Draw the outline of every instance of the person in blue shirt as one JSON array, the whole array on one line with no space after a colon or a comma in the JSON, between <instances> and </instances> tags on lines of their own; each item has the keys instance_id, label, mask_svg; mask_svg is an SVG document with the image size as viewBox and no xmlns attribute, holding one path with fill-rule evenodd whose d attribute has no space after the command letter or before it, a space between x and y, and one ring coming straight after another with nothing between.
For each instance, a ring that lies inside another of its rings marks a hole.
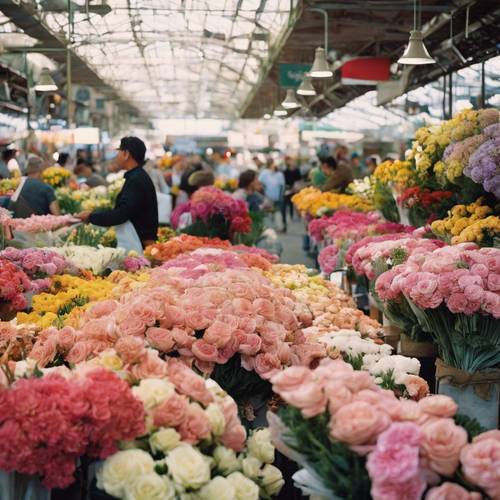
<instances>
[{"instance_id":1,"label":"person in blue shirt","mask_svg":"<svg viewBox=\"0 0 500 500\"><path fill-rule=\"evenodd\" d=\"M278 168L272 159L268 159L267 166L264 170L262 170L259 176L259 180L263 186L265 196L273 202L275 211L280 210L282 221L282 231L286 233L287 227L286 213L284 200L285 184L285 178L283 172L279 171Z\"/></svg>"}]
</instances>

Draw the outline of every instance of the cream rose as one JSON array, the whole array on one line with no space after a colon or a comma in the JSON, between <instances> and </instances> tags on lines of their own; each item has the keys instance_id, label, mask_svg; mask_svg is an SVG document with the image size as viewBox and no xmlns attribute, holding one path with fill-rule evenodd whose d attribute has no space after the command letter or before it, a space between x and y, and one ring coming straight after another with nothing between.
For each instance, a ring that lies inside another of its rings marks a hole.
<instances>
[{"instance_id":1,"label":"cream rose","mask_svg":"<svg viewBox=\"0 0 500 500\"><path fill-rule=\"evenodd\" d=\"M226 424L224 415L222 411L218 405L214 403L210 403L205 410L205 414L210 424L212 432L215 436L220 436L224 433Z\"/></svg>"},{"instance_id":2,"label":"cream rose","mask_svg":"<svg viewBox=\"0 0 500 500\"><path fill-rule=\"evenodd\" d=\"M175 393L175 387L169 381L162 379L143 379L138 386L133 387L133 394L143 402L145 410L150 410L162 403Z\"/></svg>"},{"instance_id":3,"label":"cream rose","mask_svg":"<svg viewBox=\"0 0 500 500\"><path fill-rule=\"evenodd\" d=\"M236 500L236 488L225 478L221 476L218 476L213 479L199 491L198 495L201 500Z\"/></svg>"},{"instance_id":4,"label":"cream rose","mask_svg":"<svg viewBox=\"0 0 500 500\"><path fill-rule=\"evenodd\" d=\"M188 445L181 445L169 452L165 460L169 470L175 482L184 487L196 489L200 488L210 480L210 467L208 462L198 450Z\"/></svg>"},{"instance_id":5,"label":"cream rose","mask_svg":"<svg viewBox=\"0 0 500 500\"><path fill-rule=\"evenodd\" d=\"M238 472L232 472L226 479L233 485L236 490L236 500L258 500L259 496L259 489L258 485L251 480L245 477L242 473Z\"/></svg>"},{"instance_id":6,"label":"cream rose","mask_svg":"<svg viewBox=\"0 0 500 500\"><path fill-rule=\"evenodd\" d=\"M274 460L274 456L275 448L271 442L269 429L268 428L255 431L248 440L247 443L248 450L250 454L262 462L267 463L272 463Z\"/></svg>"},{"instance_id":7,"label":"cream rose","mask_svg":"<svg viewBox=\"0 0 500 500\"><path fill-rule=\"evenodd\" d=\"M282 474L280 470L276 467L267 463L262 470L262 480L261 485L264 489L268 495L273 496L278 494L283 486L284 482Z\"/></svg>"},{"instance_id":8,"label":"cream rose","mask_svg":"<svg viewBox=\"0 0 500 500\"><path fill-rule=\"evenodd\" d=\"M171 481L166 477L154 473L138 476L127 489L125 492L124 500L174 500L176 495L174 487Z\"/></svg>"},{"instance_id":9,"label":"cream rose","mask_svg":"<svg viewBox=\"0 0 500 500\"><path fill-rule=\"evenodd\" d=\"M123 364L119 356L113 351L105 351L99 356L100 363L102 366L110 370L117 371L121 370L123 368Z\"/></svg>"},{"instance_id":10,"label":"cream rose","mask_svg":"<svg viewBox=\"0 0 500 500\"><path fill-rule=\"evenodd\" d=\"M262 462L253 456L249 455L241 461L242 466L242 470L245 475L246 476L252 479L256 478L261 472Z\"/></svg>"},{"instance_id":11,"label":"cream rose","mask_svg":"<svg viewBox=\"0 0 500 500\"><path fill-rule=\"evenodd\" d=\"M105 491L110 495L120 498L124 495L132 482L139 477L154 472L154 460L148 453L142 450L135 449L131 450L119 451L104 461L104 462L97 472L97 486Z\"/></svg>"},{"instance_id":12,"label":"cream rose","mask_svg":"<svg viewBox=\"0 0 500 500\"><path fill-rule=\"evenodd\" d=\"M175 429L171 428L161 428L149 438L149 444L153 452L157 452L159 451L165 454L178 446L181 442L181 438L179 434Z\"/></svg>"},{"instance_id":13,"label":"cream rose","mask_svg":"<svg viewBox=\"0 0 500 500\"><path fill-rule=\"evenodd\" d=\"M222 474L227 475L235 471L240 470L241 465L235 453L232 449L227 448L223 446L217 446L214 451L213 455L216 465L218 469Z\"/></svg>"}]
</instances>

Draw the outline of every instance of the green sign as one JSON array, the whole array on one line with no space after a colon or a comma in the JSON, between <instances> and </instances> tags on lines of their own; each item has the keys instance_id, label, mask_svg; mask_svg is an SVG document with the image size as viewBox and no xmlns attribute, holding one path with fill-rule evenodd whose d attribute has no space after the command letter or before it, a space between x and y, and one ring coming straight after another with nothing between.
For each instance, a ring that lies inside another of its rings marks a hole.
<instances>
[{"instance_id":1,"label":"green sign","mask_svg":"<svg viewBox=\"0 0 500 500\"><path fill-rule=\"evenodd\" d=\"M310 69L312 65L306 64L280 64L279 69L279 82L281 87L286 88L298 88L303 80L304 76Z\"/></svg>"}]
</instances>

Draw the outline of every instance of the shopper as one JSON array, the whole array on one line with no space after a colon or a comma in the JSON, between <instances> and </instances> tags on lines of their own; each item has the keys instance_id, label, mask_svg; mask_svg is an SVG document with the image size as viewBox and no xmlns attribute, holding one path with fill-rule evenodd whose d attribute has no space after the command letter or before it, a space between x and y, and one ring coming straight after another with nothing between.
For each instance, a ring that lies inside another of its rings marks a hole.
<instances>
[{"instance_id":1,"label":"shopper","mask_svg":"<svg viewBox=\"0 0 500 500\"><path fill-rule=\"evenodd\" d=\"M369 175L373 174L379 162L377 161L377 157L373 156L369 157L365 161L368 172L368 176Z\"/></svg>"},{"instance_id":2,"label":"shopper","mask_svg":"<svg viewBox=\"0 0 500 500\"><path fill-rule=\"evenodd\" d=\"M350 167L343 162L338 165L334 158L330 156L321 160L321 169L326 178L325 182L321 187L321 191L327 191L331 192L344 193L347 187L353 180L353 176Z\"/></svg>"},{"instance_id":3,"label":"shopper","mask_svg":"<svg viewBox=\"0 0 500 500\"><path fill-rule=\"evenodd\" d=\"M351 160L350 165L353 177L359 179L359 178L363 178L366 174L366 170L363 164L362 163L360 155L356 152L351 153Z\"/></svg>"},{"instance_id":4,"label":"shopper","mask_svg":"<svg viewBox=\"0 0 500 500\"><path fill-rule=\"evenodd\" d=\"M264 193L267 198L273 202L275 211L280 211L282 220L282 231L286 233L287 227L286 214L284 202L285 182L285 178L283 172L279 171L274 161L270 158L267 163L267 167L261 172L258 179L262 184L264 189Z\"/></svg>"},{"instance_id":5,"label":"shopper","mask_svg":"<svg viewBox=\"0 0 500 500\"><path fill-rule=\"evenodd\" d=\"M37 156L31 156L28 160L26 170L26 177L21 178L18 188L11 198L9 207L14 213L14 217L25 218L34 215L47 215L47 214L60 215L60 210L56 198L54 189L49 185L40 180L43 169L43 162L41 158Z\"/></svg>"},{"instance_id":6,"label":"shopper","mask_svg":"<svg viewBox=\"0 0 500 500\"><path fill-rule=\"evenodd\" d=\"M88 164L84 158L78 158L76 166L74 170L74 174L79 178L83 179L85 184L91 188L99 186L106 186L107 184L104 178L100 175L96 173L92 165Z\"/></svg>"},{"instance_id":7,"label":"shopper","mask_svg":"<svg viewBox=\"0 0 500 500\"><path fill-rule=\"evenodd\" d=\"M294 208L291 199L295 191L295 186L302 178L300 170L297 167L296 161L292 158L290 156L286 156L284 160L285 162L285 168L284 172L285 182L285 192L284 196L285 210L289 209L290 213L290 218L293 219L294 213Z\"/></svg>"},{"instance_id":8,"label":"shopper","mask_svg":"<svg viewBox=\"0 0 500 500\"><path fill-rule=\"evenodd\" d=\"M141 251L140 245L144 247L155 242L158 228L158 211L157 200L154 186L148 174L144 171L143 166L145 162L146 146L140 138L130 136L122 138L116 155L115 162L120 169L126 170L125 177L125 182L117 198L114 209L101 212L84 211L76 216L83 221L87 221L103 227L116 226L118 245L123 247L127 250Z\"/></svg>"},{"instance_id":9,"label":"shopper","mask_svg":"<svg viewBox=\"0 0 500 500\"><path fill-rule=\"evenodd\" d=\"M250 211L259 211L272 208L272 203L269 203L266 199L260 192L262 186L258 178L258 173L254 170L249 169L241 173L239 177L239 188L233 193L233 197L236 199L242 200L246 202Z\"/></svg>"},{"instance_id":10,"label":"shopper","mask_svg":"<svg viewBox=\"0 0 500 500\"><path fill-rule=\"evenodd\" d=\"M0 179L6 179L10 178L10 172L6 164L3 160L3 153L1 158L0 156Z\"/></svg>"},{"instance_id":11,"label":"shopper","mask_svg":"<svg viewBox=\"0 0 500 500\"><path fill-rule=\"evenodd\" d=\"M2 157L3 161L6 165L9 171L10 177L21 177L21 171L18 163L16 158L17 156L17 150L12 148L8 148L3 151Z\"/></svg>"}]
</instances>

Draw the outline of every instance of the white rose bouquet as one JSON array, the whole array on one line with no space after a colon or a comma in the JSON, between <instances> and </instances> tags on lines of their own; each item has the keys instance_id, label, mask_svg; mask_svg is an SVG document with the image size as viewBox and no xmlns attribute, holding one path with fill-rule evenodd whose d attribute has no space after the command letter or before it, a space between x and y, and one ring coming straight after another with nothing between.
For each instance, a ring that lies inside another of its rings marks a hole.
<instances>
[{"instance_id":1,"label":"white rose bouquet","mask_svg":"<svg viewBox=\"0 0 500 500\"><path fill-rule=\"evenodd\" d=\"M269 498L279 493L284 483L281 473L273 464L275 451L267 429L256 430L246 442L246 432L239 419L236 404L213 380L205 381L191 370L186 371L174 363L177 368L169 370L168 378L146 378L133 388L133 393L144 404L147 434L136 440L122 443L121 450L100 464L97 471L97 487L112 496L126 500L152 499L165 500L179 498L205 500L252 500L260 498Z\"/></svg>"}]
</instances>

